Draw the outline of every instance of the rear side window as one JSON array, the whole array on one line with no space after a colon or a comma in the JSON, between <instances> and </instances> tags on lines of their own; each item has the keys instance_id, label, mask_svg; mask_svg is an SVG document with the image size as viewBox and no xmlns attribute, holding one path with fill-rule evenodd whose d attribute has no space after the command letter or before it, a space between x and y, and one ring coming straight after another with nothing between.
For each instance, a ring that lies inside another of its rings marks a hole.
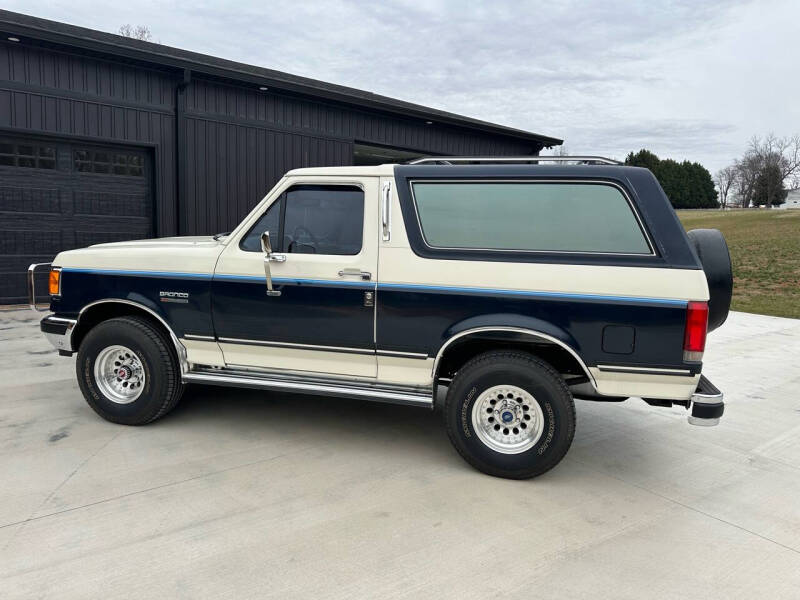
<instances>
[{"instance_id":1,"label":"rear side window","mask_svg":"<svg viewBox=\"0 0 800 600\"><path fill-rule=\"evenodd\" d=\"M620 190L614 186L598 183L494 182L419 182L412 182L412 190L423 236L427 245L434 248L472 249L520 251L638 254L649 255L652 251L629 202Z\"/></svg>"}]
</instances>

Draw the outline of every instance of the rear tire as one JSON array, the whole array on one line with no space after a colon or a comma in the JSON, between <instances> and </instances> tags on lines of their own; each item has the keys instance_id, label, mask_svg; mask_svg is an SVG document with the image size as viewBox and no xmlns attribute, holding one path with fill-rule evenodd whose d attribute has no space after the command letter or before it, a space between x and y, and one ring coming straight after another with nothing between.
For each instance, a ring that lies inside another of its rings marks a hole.
<instances>
[{"instance_id":1,"label":"rear tire","mask_svg":"<svg viewBox=\"0 0 800 600\"><path fill-rule=\"evenodd\" d=\"M80 346L76 363L77 377L80 388L87 402L98 415L111 422L128 425L140 425L152 422L168 413L178 403L184 388L181 379L177 356L169 339L145 318L131 316L110 319L99 324L89 331Z\"/></svg>"},{"instance_id":2,"label":"rear tire","mask_svg":"<svg viewBox=\"0 0 800 600\"><path fill-rule=\"evenodd\" d=\"M550 365L530 354L511 351L491 351L475 357L459 370L449 389L445 403L444 417L448 435L455 448L467 462L477 469L490 475L513 479L526 479L540 475L552 468L564 457L572 442L575 428L575 409L572 396L563 379Z\"/></svg>"}]
</instances>

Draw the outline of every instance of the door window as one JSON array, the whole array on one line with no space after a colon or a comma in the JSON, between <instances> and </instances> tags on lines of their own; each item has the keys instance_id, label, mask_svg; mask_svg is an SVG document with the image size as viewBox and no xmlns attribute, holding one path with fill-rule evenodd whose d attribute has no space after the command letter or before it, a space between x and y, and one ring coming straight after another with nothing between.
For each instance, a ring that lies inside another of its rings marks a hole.
<instances>
[{"instance_id":1,"label":"door window","mask_svg":"<svg viewBox=\"0 0 800 600\"><path fill-rule=\"evenodd\" d=\"M239 245L245 251L261 251L260 237L264 230L270 231L274 252L332 255L355 255L360 253L362 246L364 211L364 193L360 187L349 185L299 185L289 188L267 211L250 230Z\"/></svg>"}]
</instances>

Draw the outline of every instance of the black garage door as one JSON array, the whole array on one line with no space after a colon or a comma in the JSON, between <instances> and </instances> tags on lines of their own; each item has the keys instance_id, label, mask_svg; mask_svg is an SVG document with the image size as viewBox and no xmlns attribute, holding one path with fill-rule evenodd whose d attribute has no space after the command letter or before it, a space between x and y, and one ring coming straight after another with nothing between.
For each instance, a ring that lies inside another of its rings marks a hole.
<instances>
[{"instance_id":1,"label":"black garage door","mask_svg":"<svg viewBox=\"0 0 800 600\"><path fill-rule=\"evenodd\" d=\"M60 251L100 243L150 237L154 236L150 156L146 150L61 142L40 139L0 136L0 304L20 303L26 300L26 271L31 262L48 262ZM37 291L43 288L46 277L37 278Z\"/></svg>"}]
</instances>

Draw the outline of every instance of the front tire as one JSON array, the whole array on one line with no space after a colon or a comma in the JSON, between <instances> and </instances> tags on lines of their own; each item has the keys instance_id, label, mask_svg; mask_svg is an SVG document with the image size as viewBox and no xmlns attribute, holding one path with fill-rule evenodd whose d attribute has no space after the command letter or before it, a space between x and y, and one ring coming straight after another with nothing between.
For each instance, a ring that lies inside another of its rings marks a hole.
<instances>
[{"instance_id":1,"label":"front tire","mask_svg":"<svg viewBox=\"0 0 800 600\"><path fill-rule=\"evenodd\" d=\"M490 475L513 479L525 479L537 476L551 469L564 457L572 442L575 428L575 409L572 396L563 379L549 364L529 354L511 351L491 351L475 357L460 369L449 388L445 404L444 416L448 435L459 454L475 468Z\"/></svg>"},{"instance_id":2,"label":"front tire","mask_svg":"<svg viewBox=\"0 0 800 600\"><path fill-rule=\"evenodd\" d=\"M139 317L131 316L110 319L99 324L89 331L80 346L76 363L77 377L80 388L87 402L98 415L111 422L128 425L140 425L152 422L168 413L178 403L184 388L181 379L177 356L168 339L149 320Z\"/></svg>"}]
</instances>

